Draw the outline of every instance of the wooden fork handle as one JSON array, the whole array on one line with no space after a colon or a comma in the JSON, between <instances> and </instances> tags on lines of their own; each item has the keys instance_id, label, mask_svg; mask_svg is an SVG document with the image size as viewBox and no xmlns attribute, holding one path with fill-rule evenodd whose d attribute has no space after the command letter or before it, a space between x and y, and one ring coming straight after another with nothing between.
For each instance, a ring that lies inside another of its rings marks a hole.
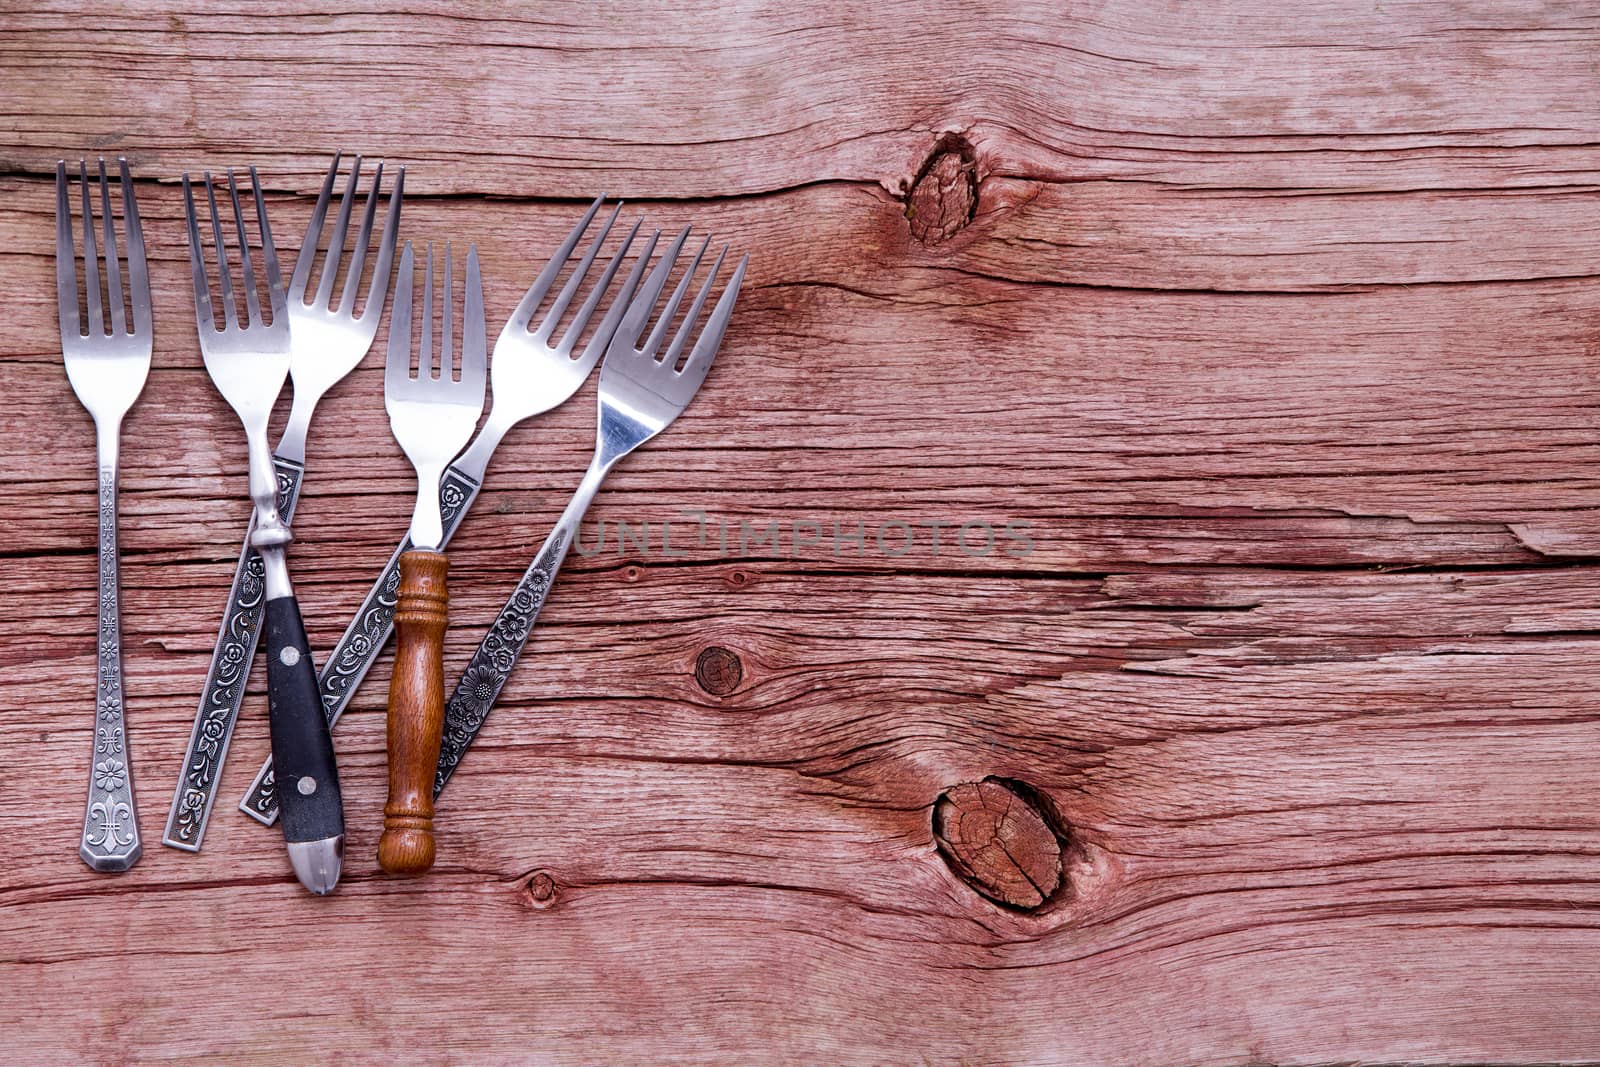
<instances>
[{"instance_id":1,"label":"wooden fork handle","mask_svg":"<svg viewBox=\"0 0 1600 1067\"><path fill-rule=\"evenodd\" d=\"M435 854L433 827L433 781L440 750L443 718L442 640L447 621L447 556L440 552L412 548L399 557L400 578L394 615L397 644L387 712L388 799L377 853L381 868L393 874L417 874L431 868Z\"/></svg>"}]
</instances>

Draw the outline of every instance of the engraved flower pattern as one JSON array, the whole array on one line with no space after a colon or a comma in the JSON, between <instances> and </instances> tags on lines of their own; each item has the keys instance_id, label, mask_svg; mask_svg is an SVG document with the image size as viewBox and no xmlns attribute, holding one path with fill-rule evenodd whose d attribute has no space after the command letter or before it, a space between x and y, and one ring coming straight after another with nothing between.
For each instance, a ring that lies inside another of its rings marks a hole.
<instances>
[{"instance_id":1,"label":"engraved flower pattern","mask_svg":"<svg viewBox=\"0 0 1600 1067\"><path fill-rule=\"evenodd\" d=\"M495 697L502 682L502 678L500 674L486 665L478 664L472 666L465 672L459 685L459 691L475 704L481 706L487 706Z\"/></svg>"},{"instance_id":2,"label":"engraved flower pattern","mask_svg":"<svg viewBox=\"0 0 1600 1067\"><path fill-rule=\"evenodd\" d=\"M114 721L122 714L121 698L115 693L108 693L101 696L99 707L99 713L101 717L109 721Z\"/></svg>"},{"instance_id":3,"label":"engraved flower pattern","mask_svg":"<svg viewBox=\"0 0 1600 1067\"><path fill-rule=\"evenodd\" d=\"M95 771L95 783L100 789L108 791L119 789L126 783L126 766L121 760L113 759L107 759L96 764Z\"/></svg>"}]
</instances>

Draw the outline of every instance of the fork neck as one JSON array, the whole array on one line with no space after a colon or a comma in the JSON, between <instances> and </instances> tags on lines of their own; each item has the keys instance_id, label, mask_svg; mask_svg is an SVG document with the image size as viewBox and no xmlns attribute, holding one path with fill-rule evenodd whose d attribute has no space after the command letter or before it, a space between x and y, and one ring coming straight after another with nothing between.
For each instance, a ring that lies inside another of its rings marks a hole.
<instances>
[{"instance_id":1,"label":"fork neck","mask_svg":"<svg viewBox=\"0 0 1600 1067\"><path fill-rule=\"evenodd\" d=\"M476 436L463 452L452 461L450 466L481 484L483 480L490 457L504 436L515 423L508 423L496 418L495 411L491 407L490 415Z\"/></svg>"},{"instance_id":2,"label":"fork neck","mask_svg":"<svg viewBox=\"0 0 1600 1067\"><path fill-rule=\"evenodd\" d=\"M304 465L306 442L313 409L319 397L294 387L289 417L275 450L278 457Z\"/></svg>"},{"instance_id":3,"label":"fork neck","mask_svg":"<svg viewBox=\"0 0 1600 1067\"><path fill-rule=\"evenodd\" d=\"M96 426L98 466L102 471L109 470L115 472L119 466L121 416L114 418L96 419Z\"/></svg>"}]
</instances>

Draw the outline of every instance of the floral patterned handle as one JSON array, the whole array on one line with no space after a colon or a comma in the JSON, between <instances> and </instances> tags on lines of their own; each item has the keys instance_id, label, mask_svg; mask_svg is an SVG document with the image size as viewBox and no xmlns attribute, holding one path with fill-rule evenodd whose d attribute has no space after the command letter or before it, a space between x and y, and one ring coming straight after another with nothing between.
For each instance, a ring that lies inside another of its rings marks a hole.
<instances>
[{"instance_id":1,"label":"floral patterned handle","mask_svg":"<svg viewBox=\"0 0 1600 1067\"><path fill-rule=\"evenodd\" d=\"M120 588L117 537L117 468L114 462L102 462L99 472L99 504L97 690L97 710L86 811L79 853L82 861L97 871L116 872L129 870L141 855L123 705L123 679L120 637Z\"/></svg>"},{"instance_id":2,"label":"floral patterned handle","mask_svg":"<svg viewBox=\"0 0 1600 1067\"><path fill-rule=\"evenodd\" d=\"M412 547L408 535L398 546L326 662L318 680L319 695L330 727L336 724L360 684L392 634L399 579L399 558ZM440 485L440 505L444 548L479 491L479 482L452 466L446 469ZM272 759L266 760L239 806L241 810L264 824L272 825L279 817Z\"/></svg>"},{"instance_id":3,"label":"floral patterned handle","mask_svg":"<svg viewBox=\"0 0 1600 1067\"><path fill-rule=\"evenodd\" d=\"M250 545L250 535L255 527L253 516L240 555L162 840L165 845L194 853L200 850L235 723L243 701L253 659L261 634L265 599L264 568L260 554ZM274 455L279 515L286 524L292 519L304 471L302 464Z\"/></svg>"},{"instance_id":4,"label":"floral patterned handle","mask_svg":"<svg viewBox=\"0 0 1600 1067\"><path fill-rule=\"evenodd\" d=\"M442 745L434 783L435 797L441 792L488 716L517 661L568 550L576 524L562 523L551 533L477 649L446 705Z\"/></svg>"}]
</instances>

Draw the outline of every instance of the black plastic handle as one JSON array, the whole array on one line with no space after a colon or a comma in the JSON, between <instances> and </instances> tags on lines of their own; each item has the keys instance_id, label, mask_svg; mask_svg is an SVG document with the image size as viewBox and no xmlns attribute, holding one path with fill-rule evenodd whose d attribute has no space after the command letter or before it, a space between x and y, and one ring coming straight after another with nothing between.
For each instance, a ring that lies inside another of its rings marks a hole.
<instances>
[{"instance_id":1,"label":"black plastic handle","mask_svg":"<svg viewBox=\"0 0 1600 1067\"><path fill-rule=\"evenodd\" d=\"M264 631L268 660L268 689L272 751L285 840L292 843L317 841L341 836L344 832L342 801L330 731L318 694L316 675L296 598L291 596L266 601Z\"/></svg>"}]
</instances>

